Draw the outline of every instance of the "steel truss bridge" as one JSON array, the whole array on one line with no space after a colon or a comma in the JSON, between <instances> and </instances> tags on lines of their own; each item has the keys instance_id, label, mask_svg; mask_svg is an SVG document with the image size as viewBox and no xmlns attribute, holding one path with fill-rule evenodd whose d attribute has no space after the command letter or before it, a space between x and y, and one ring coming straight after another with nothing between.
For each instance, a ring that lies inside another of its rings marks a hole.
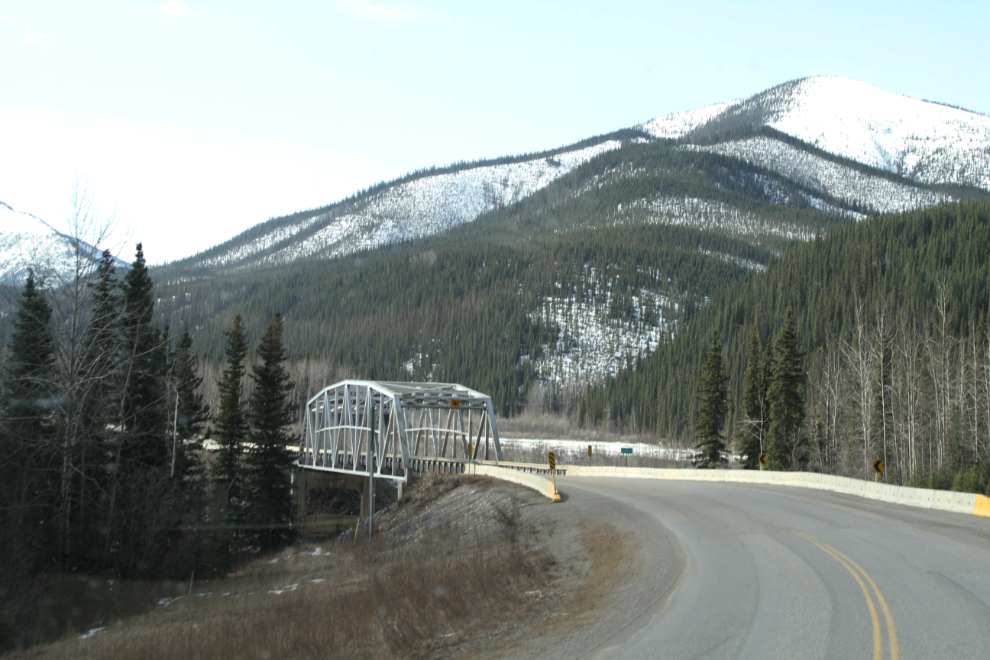
<instances>
[{"instance_id":1,"label":"steel truss bridge","mask_svg":"<svg viewBox=\"0 0 990 660\"><path fill-rule=\"evenodd\" d=\"M344 380L322 390L307 403L305 444L297 464L302 468L349 475L391 479L406 483L412 470L447 469L440 466L474 461L502 461L502 454L491 397L458 384L388 382L361 380ZM369 446L371 457L369 471Z\"/></svg>"}]
</instances>

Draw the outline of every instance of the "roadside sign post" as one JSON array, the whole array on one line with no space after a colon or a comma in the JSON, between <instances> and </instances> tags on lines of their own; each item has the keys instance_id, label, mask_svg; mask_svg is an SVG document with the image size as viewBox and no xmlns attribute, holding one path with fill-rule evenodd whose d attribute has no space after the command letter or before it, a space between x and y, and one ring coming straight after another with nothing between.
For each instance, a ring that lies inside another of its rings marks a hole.
<instances>
[{"instance_id":1,"label":"roadside sign post","mask_svg":"<svg viewBox=\"0 0 990 660\"><path fill-rule=\"evenodd\" d=\"M759 464L761 472L763 470L767 463L767 455L763 453L760 453L758 459Z\"/></svg>"},{"instance_id":2,"label":"roadside sign post","mask_svg":"<svg viewBox=\"0 0 990 660\"><path fill-rule=\"evenodd\" d=\"M881 458L873 462L873 470L875 474L875 482L878 482L879 476L884 470L884 462Z\"/></svg>"},{"instance_id":3,"label":"roadside sign post","mask_svg":"<svg viewBox=\"0 0 990 660\"><path fill-rule=\"evenodd\" d=\"M592 456L592 445L588 445L587 454L590 459Z\"/></svg>"},{"instance_id":4,"label":"roadside sign post","mask_svg":"<svg viewBox=\"0 0 990 660\"><path fill-rule=\"evenodd\" d=\"M553 452L548 452L548 462L552 477L554 492L557 492L555 477L555 466L556 468L555 456Z\"/></svg>"},{"instance_id":5,"label":"roadside sign post","mask_svg":"<svg viewBox=\"0 0 990 660\"><path fill-rule=\"evenodd\" d=\"M624 464L628 468L628 456L633 454L633 447L621 447L620 452L624 459L625 459Z\"/></svg>"}]
</instances>

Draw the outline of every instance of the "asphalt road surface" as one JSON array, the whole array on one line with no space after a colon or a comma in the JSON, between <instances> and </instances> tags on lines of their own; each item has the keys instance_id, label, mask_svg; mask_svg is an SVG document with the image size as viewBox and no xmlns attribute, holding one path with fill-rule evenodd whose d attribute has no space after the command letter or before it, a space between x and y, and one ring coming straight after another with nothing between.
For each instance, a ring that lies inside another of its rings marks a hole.
<instances>
[{"instance_id":1,"label":"asphalt road surface","mask_svg":"<svg viewBox=\"0 0 990 660\"><path fill-rule=\"evenodd\" d=\"M562 477L557 482L566 499L559 510L578 520L580 510L623 521L641 537L636 576L595 629L594 639L575 637L556 648L571 657L636 659L641 658L891 658L990 658L990 519L917 509L808 489L756 485ZM677 570L650 571L651 554L662 553L676 558ZM659 538L671 539L666 545L653 541Z\"/></svg>"}]
</instances>

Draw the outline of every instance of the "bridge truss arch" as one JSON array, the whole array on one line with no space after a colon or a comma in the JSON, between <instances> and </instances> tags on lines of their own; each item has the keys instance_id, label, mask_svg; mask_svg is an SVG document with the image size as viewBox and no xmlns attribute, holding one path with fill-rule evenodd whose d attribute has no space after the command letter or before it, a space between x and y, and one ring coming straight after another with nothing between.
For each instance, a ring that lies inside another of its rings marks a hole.
<instances>
[{"instance_id":1,"label":"bridge truss arch","mask_svg":"<svg viewBox=\"0 0 990 660\"><path fill-rule=\"evenodd\" d=\"M458 384L344 380L324 389L308 401L306 409L305 443L298 462L302 468L356 475L368 475L369 437L372 441L372 470L375 477L407 482L409 472L442 462L501 461L502 455L492 401L489 396Z\"/></svg>"}]
</instances>

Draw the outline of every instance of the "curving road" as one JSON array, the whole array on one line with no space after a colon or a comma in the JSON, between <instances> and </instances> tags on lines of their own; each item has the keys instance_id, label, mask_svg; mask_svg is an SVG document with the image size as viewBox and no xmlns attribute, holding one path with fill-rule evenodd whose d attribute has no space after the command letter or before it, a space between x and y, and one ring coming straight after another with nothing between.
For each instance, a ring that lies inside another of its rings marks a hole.
<instances>
[{"instance_id":1,"label":"curving road","mask_svg":"<svg viewBox=\"0 0 990 660\"><path fill-rule=\"evenodd\" d=\"M602 658L876 658L990 658L990 519L916 509L827 492L773 486L645 480L571 478L557 480L566 498L559 510L620 520L640 538L637 576L594 632L556 646L547 656ZM662 553L678 570L650 570Z\"/></svg>"}]
</instances>

